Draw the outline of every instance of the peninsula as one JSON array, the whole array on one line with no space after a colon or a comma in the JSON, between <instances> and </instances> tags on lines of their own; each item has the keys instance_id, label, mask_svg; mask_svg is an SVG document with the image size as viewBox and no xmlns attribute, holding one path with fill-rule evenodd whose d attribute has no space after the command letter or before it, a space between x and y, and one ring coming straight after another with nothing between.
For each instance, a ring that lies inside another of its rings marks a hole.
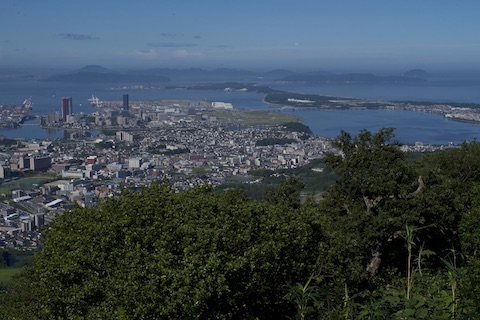
<instances>
[{"instance_id":1,"label":"peninsula","mask_svg":"<svg viewBox=\"0 0 480 320\"><path fill-rule=\"evenodd\" d=\"M399 101L373 100L345 97L295 93L272 89L271 87L260 85L253 83L243 83L230 82L226 83L203 84L170 88L179 88L187 90L218 90L248 92L256 92L264 95L263 102L277 106L281 109L285 108L306 109L378 109L401 110L421 112L438 114L453 120L480 122L480 105L471 103L441 102L443 103L431 102Z\"/></svg>"}]
</instances>

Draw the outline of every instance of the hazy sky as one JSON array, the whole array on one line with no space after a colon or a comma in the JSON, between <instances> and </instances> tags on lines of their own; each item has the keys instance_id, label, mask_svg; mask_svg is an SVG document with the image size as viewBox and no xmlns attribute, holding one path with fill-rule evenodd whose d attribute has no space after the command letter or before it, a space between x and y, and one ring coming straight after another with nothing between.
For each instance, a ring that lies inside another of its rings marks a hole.
<instances>
[{"instance_id":1,"label":"hazy sky","mask_svg":"<svg viewBox=\"0 0 480 320\"><path fill-rule=\"evenodd\" d=\"M270 0L203 0L171 0L167 1L151 0L0 0L0 67L35 66L83 67L88 64L97 64L108 67L213 67L310 68L329 70L405 69L442 67L449 68L480 68L480 0L453 1L449 0L327 0L298 1Z\"/></svg>"}]
</instances>

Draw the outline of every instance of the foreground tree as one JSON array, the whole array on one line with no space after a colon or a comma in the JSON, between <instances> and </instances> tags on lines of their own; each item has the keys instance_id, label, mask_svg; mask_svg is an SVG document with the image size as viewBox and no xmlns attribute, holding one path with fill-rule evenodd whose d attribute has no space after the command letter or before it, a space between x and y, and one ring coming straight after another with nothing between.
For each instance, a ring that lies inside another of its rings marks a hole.
<instances>
[{"instance_id":1,"label":"foreground tree","mask_svg":"<svg viewBox=\"0 0 480 320\"><path fill-rule=\"evenodd\" d=\"M424 186L422 178L417 175L406 159L406 155L399 148L397 144L390 141L393 137L393 129L382 129L377 133L373 134L368 131L362 131L357 137L344 132L340 135L334 143L340 152L339 156L330 154L326 159L326 163L338 176L337 182L325 196L325 201L320 204L322 210L330 216L332 228L331 239L329 250L336 250L338 254L335 264L343 264L349 271L350 279L359 282L372 278L377 274L382 263L389 260L395 260L403 247L401 241L396 241L406 224L414 224L418 219L417 213L412 209L411 200L421 192Z\"/></svg>"},{"instance_id":2,"label":"foreground tree","mask_svg":"<svg viewBox=\"0 0 480 320\"><path fill-rule=\"evenodd\" d=\"M32 276L29 269L25 269L19 274L14 276L13 278L6 283L0 283L0 319L17 319L21 320L26 319L35 319L35 316L38 312L38 300L31 288L31 282Z\"/></svg>"},{"instance_id":3,"label":"foreground tree","mask_svg":"<svg viewBox=\"0 0 480 320\"><path fill-rule=\"evenodd\" d=\"M44 244L44 248L35 261L33 279L43 318L101 318L134 319L182 318L224 319L255 317L277 319L294 313L294 308L284 298L290 286L308 276L317 258L317 247L322 231L308 212L291 210L286 206L248 200L239 192L213 193L207 186L178 194L166 185L146 188L136 193L126 191L121 199L108 201L96 209L78 209L59 217L49 227Z\"/></svg>"},{"instance_id":4,"label":"foreground tree","mask_svg":"<svg viewBox=\"0 0 480 320\"><path fill-rule=\"evenodd\" d=\"M407 154L401 152L396 143L392 143L393 129L383 129L374 134L363 130L357 137L343 132L335 143L341 154L328 156L327 162L338 176L338 181L325 196L325 201L320 204L322 212L329 217L324 227L328 239L323 261L329 262L324 269L332 270L333 288L343 282L350 290L348 296L337 290L336 305L348 297L354 296L360 308L348 309L353 318L402 317L455 319L478 314L476 291L479 282L477 257L478 239L478 194L480 190L480 146L477 142L463 144L460 148L426 156L416 162L407 160ZM338 315L343 309L337 309L332 312Z\"/></svg>"}]
</instances>

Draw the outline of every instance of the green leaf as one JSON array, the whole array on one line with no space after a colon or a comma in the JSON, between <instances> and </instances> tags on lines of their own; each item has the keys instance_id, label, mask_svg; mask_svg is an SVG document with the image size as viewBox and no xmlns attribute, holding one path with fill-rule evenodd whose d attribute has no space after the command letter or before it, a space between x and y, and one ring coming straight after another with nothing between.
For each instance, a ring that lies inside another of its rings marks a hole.
<instances>
[{"instance_id":1,"label":"green leaf","mask_svg":"<svg viewBox=\"0 0 480 320\"><path fill-rule=\"evenodd\" d=\"M405 309L403 312L405 315L406 316L410 317L414 316L416 312L415 309Z\"/></svg>"},{"instance_id":2,"label":"green leaf","mask_svg":"<svg viewBox=\"0 0 480 320\"><path fill-rule=\"evenodd\" d=\"M427 308L419 308L421 309L417 309L417 311L415 313L415 317L420 319L429 318L429 312Z\"/></svg>"}]
</instances>

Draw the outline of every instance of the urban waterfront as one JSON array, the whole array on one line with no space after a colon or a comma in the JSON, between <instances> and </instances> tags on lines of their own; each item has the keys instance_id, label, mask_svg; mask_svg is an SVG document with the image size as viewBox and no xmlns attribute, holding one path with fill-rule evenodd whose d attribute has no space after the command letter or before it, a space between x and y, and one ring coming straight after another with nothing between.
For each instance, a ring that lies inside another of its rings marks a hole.
<instances>
[{"instance_id":1,"label":"urban waterfront","mask_svg":"<svg viewBox=\"0 0 480 320\"><path fill-rule=\"evenodd\" d=\"M470 141L480 136L480 123L449 120L436 114L394 110L281 110L277 107L263 103L261 94L252 92L227 92L220 90L190 90L168 89L161 87L155 89L121 88L103 84L92 85L64 84L30 81L2 82L0 84L0 104L12 104L19 103L31 95L33 103L33 113L38 115L60 110L61 96L71 96L73 100L73 113L91 113L97 110L91 107L88 100L93 94L106 101L120 101L123 94L128 93L132 101L150 101L183 99L187 100L220 101L232 103L235 108L246 110L264 110L287 113L302 117L303 123L309 126L316 135L333 139L343 130L354 133L364 129L374 131L384 127L394 127L396 131L396 138L400 143L413 144L418 141L428 144L445 144L450 143L459 144L465 141ZM478 82L453 83L449 87L443 82L426 85L385 85L371 84L353 85L349 84L319 85L270 83L273 88L294 92L346 96L357 96L361 98L398 100L404 92L405 100L420 101L450 101L457 98L462 103L478 103L479 86ZM0 129L0 133L8 138L43 139L55 139L64 137L63 130L46 130L34 125L39 120L34 120L16 129ZM454 98L449 100L448 93Z\"/></svg>"}]
</instances>

